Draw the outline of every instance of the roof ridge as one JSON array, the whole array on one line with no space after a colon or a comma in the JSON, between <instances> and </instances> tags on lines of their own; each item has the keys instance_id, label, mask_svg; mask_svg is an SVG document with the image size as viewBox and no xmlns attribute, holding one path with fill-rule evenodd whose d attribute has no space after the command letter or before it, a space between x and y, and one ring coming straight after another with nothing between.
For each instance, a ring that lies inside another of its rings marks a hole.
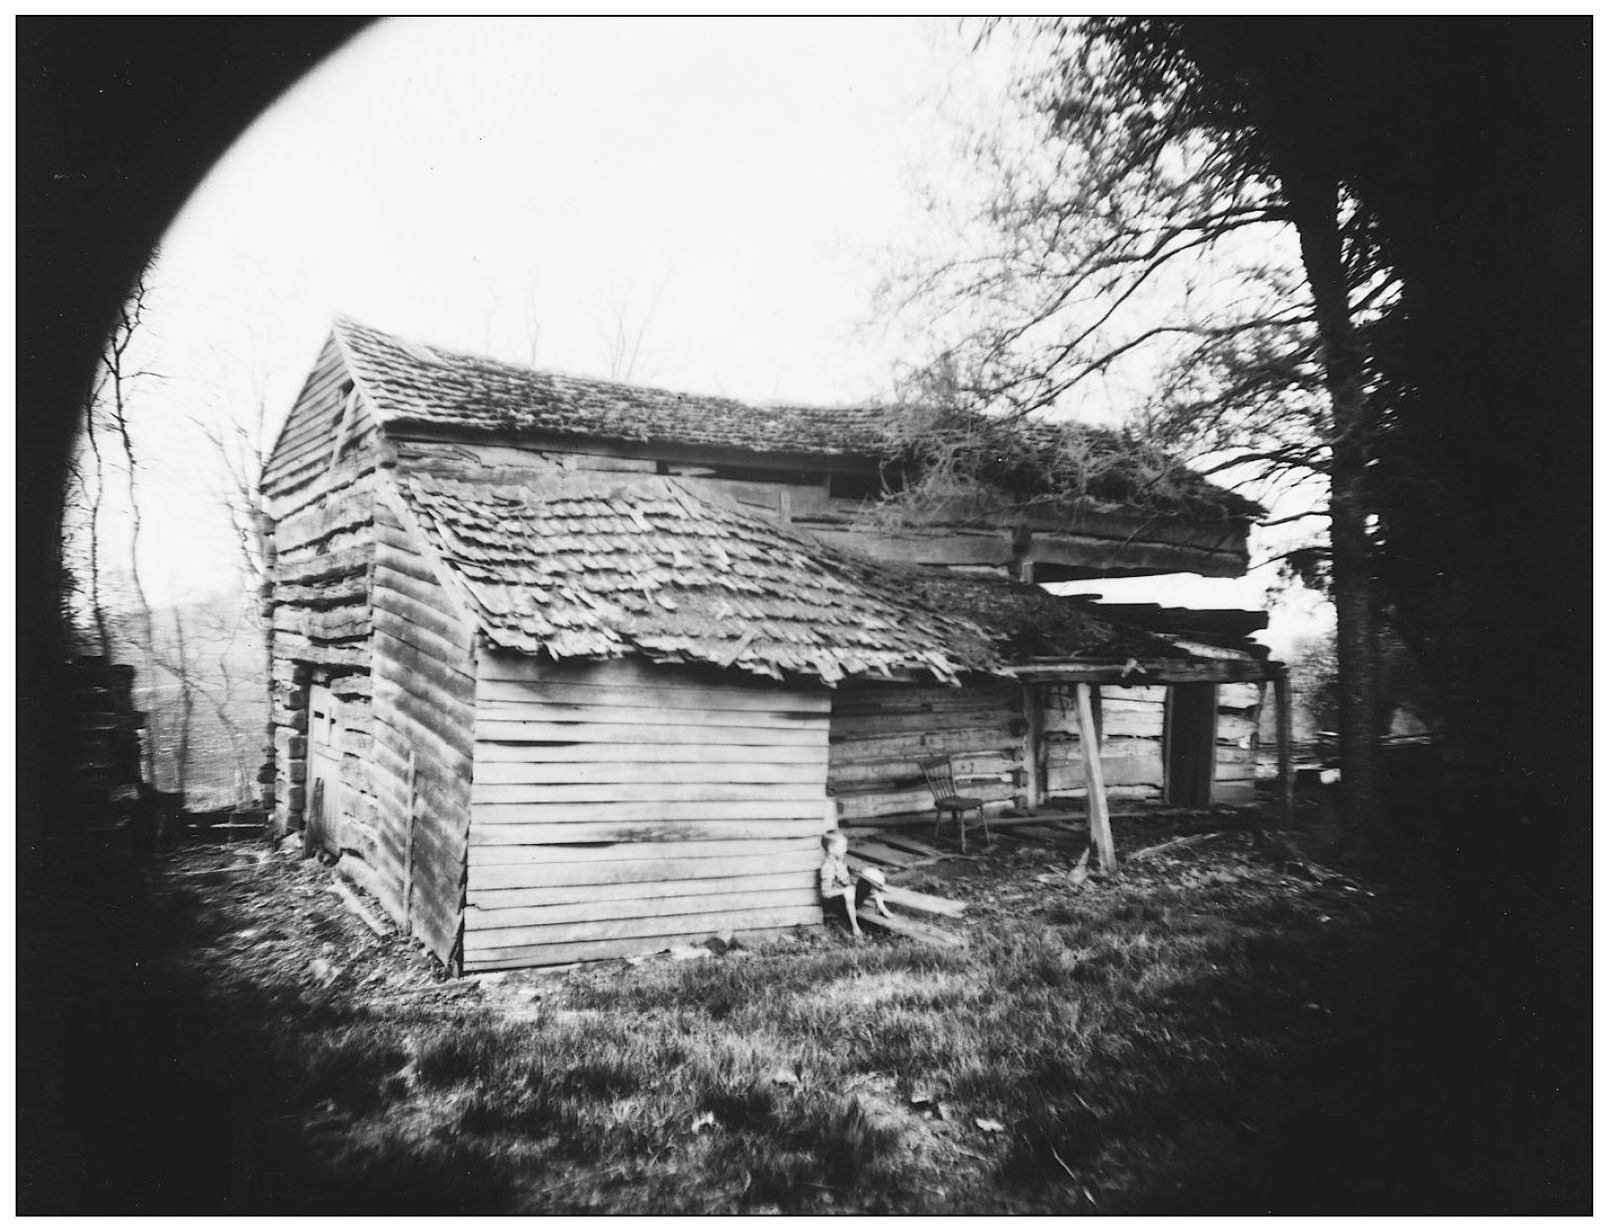
<instances>
[{"instance_id":1,"label":"roof ridge","mask_svg":"<svg viewBox=\"0 0 1619 1225\"><path fill-rule=\"evenodd\" d=\"M823 404L783 399L747 399L719 392L684 389L625 380L549 366L530 365L467 348L451 346L378 328L342 311L333 316L333 328L355 331L403 348L426 350L440 360L446 357L481 363L528 375L538 375L663 396L725 402L752 409L783 409L833 414L854 413L877 410L883 406L871 400L837 404Z\"/></svg>"}]
</instances>

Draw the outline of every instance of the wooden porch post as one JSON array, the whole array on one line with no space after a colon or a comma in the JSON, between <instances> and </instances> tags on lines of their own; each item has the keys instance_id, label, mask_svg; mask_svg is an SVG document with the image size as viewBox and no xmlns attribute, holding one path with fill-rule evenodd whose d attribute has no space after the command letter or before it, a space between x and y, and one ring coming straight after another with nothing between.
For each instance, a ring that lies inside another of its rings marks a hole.
<instances>
[{"instance_id":1,"label":"wooden porch post","mask_svg":"<svg viewBox=\"0 0 1619 1225\"><path fill-rule=\"evenodd\" d=\"M1278 775L1284 822L1291 823L1294 816L1294 783L1292 765L1291 724L1291 693L1290 676L1284 667L1275 674Z\"/></svg>"},{"instance_id":2,"label":"wooden porch post","mask_svg":"<svg viewBox=\"0 0 1619 1225\"><path fill-rule=\"evenodd\" d=\"M1096 852L1099 871L1110 873L1116 870L1116 859L1103 780L1097 729L1091 702L1093 685L1079 685L1076 693L1086 771L1091 840Z\"/></svg>"},{"instance_id":3,"label":"wooden porch post","mask_svg":"<svg viewBox=\"0 0 1619 1225\"><path fill-rule=\"evenodd\" d=\"M1038 684L1026 682L1021 685L1025 728L1022 750L1022 767L1024 775L1024 804L1032 813L1043 799L1040 772L1040 746L1043 733L1044 699L1043 690Z\"/></svg>"}]
</instances>

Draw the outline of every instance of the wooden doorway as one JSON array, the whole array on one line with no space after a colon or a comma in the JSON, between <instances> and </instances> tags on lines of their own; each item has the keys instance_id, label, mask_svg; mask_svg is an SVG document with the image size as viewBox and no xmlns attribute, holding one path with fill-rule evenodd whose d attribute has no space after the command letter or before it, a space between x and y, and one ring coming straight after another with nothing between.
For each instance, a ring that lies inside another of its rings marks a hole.
<instances>
[{"instance_id":1,"label":"wooden doorway","mask_svg":"<svg viewBox=\"0 0 1619 1225\"><path fill-rule=\"evenodd\" d=\"M340 717L341 704L326 686L312 685L309 690L307 743L306 810L304 849L306 856L321 851L337 854L341 796L340 779L342 756Z\"/></svg>"},{"instance_id":2,"label":"wooden doorway","mask_svg":"<svg viewBox=\"0 0 1619 1225\"><path fill-rule=\"evenodd\" d=\"M1205 808L1211 805L1215 770L1219 685L1212 683L1187 683L1169 686L1166 700L1164 766L1164 800L1174 807Z\"/></svg>"}]
</instances>

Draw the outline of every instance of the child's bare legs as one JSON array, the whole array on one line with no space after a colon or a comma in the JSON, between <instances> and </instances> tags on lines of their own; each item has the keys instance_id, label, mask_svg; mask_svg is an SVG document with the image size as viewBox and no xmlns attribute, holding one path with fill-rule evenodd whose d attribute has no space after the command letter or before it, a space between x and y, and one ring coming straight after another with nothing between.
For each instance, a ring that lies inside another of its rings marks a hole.
<instances>
[{"instance_id":1,"label":"child's bare legs","mask_svg":"<svg viewBox=\"0 0 1619 1225\"><path fill-rule=\"evenodd\" d=\"M851 885L842 890L847 913L853 935L857 938L863 938L863 933L858 921L856 911L856 888Z\"/></svg>"}]
</instances>

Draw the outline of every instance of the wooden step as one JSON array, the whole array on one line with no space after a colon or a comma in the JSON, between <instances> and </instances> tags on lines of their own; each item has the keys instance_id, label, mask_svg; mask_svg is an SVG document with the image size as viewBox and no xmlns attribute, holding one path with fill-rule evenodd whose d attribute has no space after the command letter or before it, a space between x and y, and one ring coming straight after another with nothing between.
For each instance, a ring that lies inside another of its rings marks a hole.
<instances>
[{"instance_id":1,"label":"wooden step","mask_svg":"<svg viewBox=\"0 0 1619 1225\"><path fill-rule=\"evenodd\" d=\"M898 850L926 856L932 862L942 858L960 858L960 853L944 849L936 844L931 844L908 836L886 832L872 836L880 843Z\"/></svg>"},{"instance_id":2,"label":"wooden step","mask_svg":"<svg viewBox=\"0 0 1619 1225\"><path fill-rule=\"evenodd\" d=\"M967 940L961 936L913 919L885 917L870 909L863 909L858 913L861 923L885 929L932 946L953 949L963 949L967 947Z\"/></svg>"},{"instance_id":3,"label":"wooden step","mask_svg":"<svg viewBox=\"0 0 1619 1225\"><path fill-rule=\"evenodd\" d=\"M850 860L859 860L863 866L874 866L886 868L908 868L931 861L921 857L885 847L868 840L850 843L847 855Z\"/></svg>"},{"instance_id":4,"label":"wooden step","mask_svg":"<svg viewBox=\"0 0 1619 1225\"><path fill-rule=\"evenodd\" d=\"M956 919L964 915L968 903L943 898L913 890L890 885L884 891L884 900L891 905L897 905L910 910Z\"/></svg>"}]
</instances>

